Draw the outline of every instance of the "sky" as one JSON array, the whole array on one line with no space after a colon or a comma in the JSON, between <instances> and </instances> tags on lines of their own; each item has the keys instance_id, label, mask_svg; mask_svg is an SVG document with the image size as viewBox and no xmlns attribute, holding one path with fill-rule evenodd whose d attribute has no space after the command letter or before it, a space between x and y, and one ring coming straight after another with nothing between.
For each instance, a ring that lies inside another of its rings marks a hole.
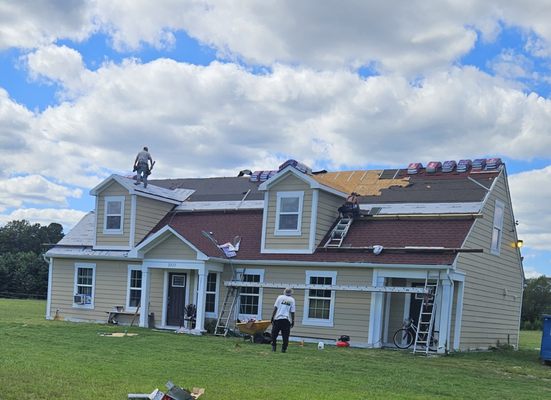
<instances>
[{"instance_id":1,"label":"sky","mask_svg":"<svg viewBox=\"0 0 551 400\"><path fill-rule=\"evenodd\" d=\"M146 144L156 162L153 178L235 176L241 169L272 170L290 157L317 169L339 170L407 167L408 163L498 157L506 163L515 216L521 240L526 277L551 276L551 215L546 207L551 195L551 3L547 0L504 1L478 0L388 0L384 2L349 0L265 0L218 1L188 0L0 0L0 188L0 224L20 219L43 224L59 222L67 232L95 203L88 191L112 173L130 174L136 153Z\"/></svg>"}]
</instances>

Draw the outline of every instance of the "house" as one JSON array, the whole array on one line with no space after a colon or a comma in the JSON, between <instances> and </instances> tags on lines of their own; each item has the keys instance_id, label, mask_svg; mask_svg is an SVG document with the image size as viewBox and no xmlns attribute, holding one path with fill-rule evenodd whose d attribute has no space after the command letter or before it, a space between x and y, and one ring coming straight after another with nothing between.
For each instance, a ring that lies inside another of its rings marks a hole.
<instances>
[{"instance_id":1,"label":"house","mask_svg":"<svg viewBox=\"0 0 551 400\"><path fill-rule=\"evenodd\" d=\"M130 178L113 174L89 192L96 198L95 210L87 214L57 245L46 253L50 261L46 317L77 321L106 322L115 306L119 308L118 323L130 323L134 317L143 328L176 329L182 326L183 307L194 303L197 313L193 333L201 334L219 318L228 304L227 293L236 292L236 317L242 320L269 318L276 298L286 286L294 286L297 303L296 324L292 332L292 340L333 340L344 334L351 337L351 345L363 347L393 346L393 334L409 316L417 320L431 283L437 288L432 293L431 327L438 337L438 352L488 348L502 343L517 346L524 276L505 165L492 159L458 163L411 164L408 169L357 171L315 172L291 159L277 170L224 178L150 180L147 190ZM358 192L361 216L348 223L344 232L337 225L342 222L337 211L349 193Z\"/></svg>"}]
</instances>

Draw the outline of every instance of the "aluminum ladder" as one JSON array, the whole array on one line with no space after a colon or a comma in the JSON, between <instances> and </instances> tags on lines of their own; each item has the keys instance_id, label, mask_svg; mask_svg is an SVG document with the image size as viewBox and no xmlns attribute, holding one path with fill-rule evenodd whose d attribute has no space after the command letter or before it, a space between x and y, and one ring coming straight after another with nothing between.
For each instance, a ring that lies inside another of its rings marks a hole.
<instances>
[{"instance_id":1,"label":"aluminum ladder","mask_svg":"<svg viewBox=\"0 0 551 400\"><path fill-rule=\"evenodd\" d=\"M238 303L238 299L241 292L241 287L237 286L229 286L227 290L225 298L215 326L214 335L221 336L227 336L229 332L232 321L235 322L236 316L236 310ZM232 281L242 282L245 274L245 269L244 269L238 273L232 266Z\"/></svg>"},{"instance_id":2,"label":"aluminum ladder","mask_svg":"<svg viewBox=\"0 0 551 400\"><path fill-rule=\"evenodd\" d=\"M341 247L342 243L344 240L353 221L352 217L345 216L340 219L335 226L331 232L329 238L326 243L324 247Z\"/></svg>"},{"instance_id":3,"label":"aluminum ladder","mask_svg":"<svg viewBox=\"0 0 551 400\"><path fill-rule=\"evenodd\" d=\"M424 286L425 292L423 295L417 326L417 332L415 336L415 340L413 349L413 353L424 353L427 355L432 352L436 352L437 351L434 333L434 325L437 305L435 303L439 285L439 277L430 279L428 271L427 273Z\"/></svg>"}]
</instances>

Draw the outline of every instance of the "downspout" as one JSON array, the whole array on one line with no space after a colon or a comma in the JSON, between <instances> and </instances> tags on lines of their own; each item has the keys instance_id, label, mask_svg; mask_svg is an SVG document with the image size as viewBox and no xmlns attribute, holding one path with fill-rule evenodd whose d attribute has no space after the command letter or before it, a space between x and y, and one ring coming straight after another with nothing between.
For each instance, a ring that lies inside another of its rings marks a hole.
<instances>
[{"instance_id":1,"label":"downspout","mask_svg":"<svg viewBox=\"0 0 551 400\"><path fill-rule=\"evenodd\" d=\"M46 312L45 317L47 320L51 319L51 301L52 293L53 271L53 262L51 257L47 257L44 253L43 258L45 262L47 262L49 266L48 279L47 297Z\"/></svg>"}]
</instances>

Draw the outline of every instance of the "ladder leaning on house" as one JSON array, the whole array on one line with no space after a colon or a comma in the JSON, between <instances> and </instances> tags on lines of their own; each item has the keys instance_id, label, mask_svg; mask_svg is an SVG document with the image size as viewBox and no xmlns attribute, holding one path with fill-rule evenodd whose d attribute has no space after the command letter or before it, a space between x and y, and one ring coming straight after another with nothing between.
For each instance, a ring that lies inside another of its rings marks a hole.
<instances>
[{"instance_id":1,"label":"ladder leaning on house","mask_svg":"<svg viewBox=\"0 0 551 400\"><path fill-rule=\"evenodd\" d=\"M214 334L218 336L227 336L230 330L231 321L235 322L236 316L236 309L238 305L238 300L241 293L241 286L229 286L227 290L225 298L215 326ZM234 269L233 264L230 263L232 270L232 281L243 282L245 274L245 269L238 271Z\"/></svg>"},{"instance_id":2,"label":"ladder leaning on house","mask_svg":"<svg viewBox=\"0 0 551 400\"><path fill-rule=\"evenodd\" d=\"M428 271L427 273L424 286L425 292L422 301L418 319L417 330L413 349L413 353L424 353L427 355L432 352L437 352L437 339L434 335L434 326L436 311L436 302L435 304L439 283L439 277L430 279Z\"/></svg>"},{"instance_id":3,"label":"ladder leaning on house","mask_svg":"<svg viewBox=\"0 0 551 400\"><path fill-rule=\"evenodd\" d=\"M345 216L339 220L331 232L329 238L325 244L325 247L341 247L342 243L344 240L353 221L353 217Z\"/></svg>"}]
</instances>

